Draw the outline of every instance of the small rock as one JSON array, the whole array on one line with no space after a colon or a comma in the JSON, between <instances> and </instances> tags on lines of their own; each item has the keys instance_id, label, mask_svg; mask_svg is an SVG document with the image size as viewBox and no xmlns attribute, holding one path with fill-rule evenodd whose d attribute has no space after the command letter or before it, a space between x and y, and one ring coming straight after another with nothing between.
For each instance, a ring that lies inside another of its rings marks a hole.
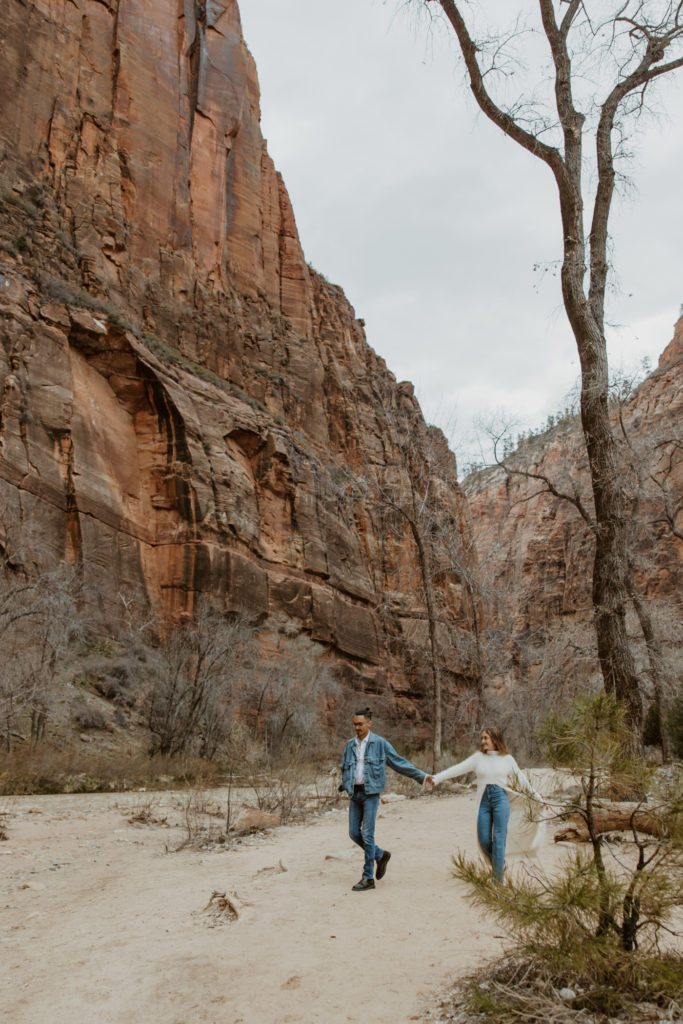
<instances>
[{"instance_id":1,"label":"small rock","mask_svg":"<svg viewBox=\"0 0 683 1024\"><path fill-rule=\"evenodd\" d=\"M566 987L559 990L558 994L560 998L565 1002L569 1002L573 1001L576 997L576 991L570 988Z\"/></svg>"},{"instance_id":2,"label":"small rock","mask_svg":"<svg viewBox=\"0 0 683 1024\"><path fill-rule=\"evenodd\" d=\"M268 872L285 873L289 870L281 858L276 865L272 865L263 867L258 870L256 874L259 875Z\"/></svg>"},{"instance_id":3,"label":"small rock","mask_svg":"<svg viewBox=\"0 0 683 1024\"><path fill-rule=\"evenodd\" d=\"M107 335L107 327L103 320L93 317L90 313L83 309L79 309L74 307L70 307L69 312L72 325L91 335Z\"/></svg>"},{"instance_id":4,"label":"small rock","mask_svg":"<svg viewBox=\"0 0 683 1024\"><path fill-rule=\"evenodd\" d=\"M237 832L248 832L254 829L275 827L281 825L281 819L278 815L272 814L253 808L246 808L239 816L234 825L232 831Z\"/></svg>"}]
</instances>

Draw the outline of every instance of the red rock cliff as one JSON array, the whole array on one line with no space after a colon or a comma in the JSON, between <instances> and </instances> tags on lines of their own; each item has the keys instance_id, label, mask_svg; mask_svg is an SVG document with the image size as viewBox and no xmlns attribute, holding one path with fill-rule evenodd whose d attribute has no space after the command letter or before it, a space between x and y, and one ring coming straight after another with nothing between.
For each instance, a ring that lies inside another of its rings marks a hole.
<instances>
[{"instance_id":1,"label":"red rock cliff","mask_svg":"<svg viewBox=\"0 0 683 1024\"><path fill-rule=\"evenodd\" d=\"M190 610L203 591L269 624L273 632L301 633L330 650L351 688L384 694L391 705L413 715L427 685L413 625L423 614L412 586L396 596L395 579L409 580L413 555L408 537L387 551L368 512L349 496L346 473L391 461L397 447L378 395L398 395L394 378L366 342L361 324L341 292L306 266L286 188L271 161L259 129L259 92L254 64L242 38L237 3L191 0L156 5L143 0L36 0L32 5L6 0L0 27L2 96L13 98L0 109L0 388L0 477L4 549L20 546L38 566L56 559L76 560L111 612L122 593L167 615ZM442 502L453 522L465 527L452 457L443 470ZM380 612L390 588L394 611L390 631ZM415 405L417 446L426 430ZM396 640L412 629L410 644Z\"/></svg>"}]
</instances>

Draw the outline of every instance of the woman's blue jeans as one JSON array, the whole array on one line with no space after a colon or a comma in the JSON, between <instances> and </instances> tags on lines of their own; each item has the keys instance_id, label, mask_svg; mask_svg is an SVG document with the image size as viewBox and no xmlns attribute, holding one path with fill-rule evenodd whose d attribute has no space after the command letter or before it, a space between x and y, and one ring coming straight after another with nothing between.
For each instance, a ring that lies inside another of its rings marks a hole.
<instances>
[{"instance_id":1,"label":"woman's blue jeans","mask_svg":"<svg viewBox=\"0 0 683 1024\"><path fill-rule=\"evenodd\" d=\"M492 865L494 878L497 882L502 883L505 864L505 854L507 831L510 814L510 805L508 796L504 789L497 785L489 784L485 788L479 808L477 822L477 833L480 846L483 852Z\"/></svg>"},{"instance_id":2,"label":"woman's blue jeans","mask_svg":"<svg viewBox=\"0 0 683 1024\"><path fill-rule=\"evenodd\" d=\"M374 836L375 824L380 798L378 793L366 795L363 791L355 791L350 800L349 809L349 834L351 839L364 850L365 857L363 873L363 878L370 879L374 878L375 862L381 858L384 851L375 845Z\"/></svg>"}]
</instances>

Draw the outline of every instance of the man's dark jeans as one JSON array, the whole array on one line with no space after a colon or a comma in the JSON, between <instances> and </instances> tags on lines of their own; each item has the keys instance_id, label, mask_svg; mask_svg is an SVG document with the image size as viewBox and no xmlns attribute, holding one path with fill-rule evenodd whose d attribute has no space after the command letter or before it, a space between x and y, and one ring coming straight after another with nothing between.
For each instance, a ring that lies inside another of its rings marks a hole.
<instances>
[{"instance_id":1,"label":"man's dark jeans","mask_svg":"<svg viewBox=\"0 0 683 1024\"><path fill-rule=\"evenodd\" d=\"M374 837L375 823L380 797L379 793L365 795L364 788L354 787L354 793L351 797L349 807L349 834L351 839L364 850L365 858L363 873L363 878L372 879L374 876L375 862L381 858L384 851L375 845Z\"/></svg>"}]
</instances>

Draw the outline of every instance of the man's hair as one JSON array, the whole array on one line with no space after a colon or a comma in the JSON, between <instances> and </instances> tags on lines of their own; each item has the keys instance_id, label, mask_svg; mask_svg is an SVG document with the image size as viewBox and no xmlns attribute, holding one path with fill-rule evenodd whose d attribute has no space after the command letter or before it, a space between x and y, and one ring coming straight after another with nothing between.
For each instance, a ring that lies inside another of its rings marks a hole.
<instances>
[{"instance_id":1,"label":"man's hair","mask_svg":"<svg viewBox=\"0 0 683 1024\"><path fill-rule=\"evenodd\" d=\"M366 708L360 710L356 710L354 713L355 716L360 716L364 717L368 720L372 720L372 715L371 711L369 707L364 707Z\"/></svg>"}]
</instances>

